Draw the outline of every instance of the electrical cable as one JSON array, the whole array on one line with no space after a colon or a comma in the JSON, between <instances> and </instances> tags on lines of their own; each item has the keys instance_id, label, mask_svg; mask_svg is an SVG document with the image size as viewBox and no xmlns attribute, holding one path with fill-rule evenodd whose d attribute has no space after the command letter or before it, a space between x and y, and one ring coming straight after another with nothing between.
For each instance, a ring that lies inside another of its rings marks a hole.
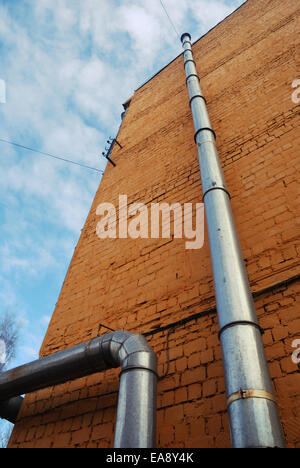
<instances>
[{"instance_id":1,"label":"electrical cable","mask_svg":"<svg viewBox=\"0 0 300 468\"><path fill-rule=\"evenodd\" d=\"M165 12L167 17L175 32L179 39L180 39L180 35L177 29L168 12L165 6L162 1L163 0L160 0L161 5Z\"/></svg>"},{"instance_id":2,"label":"electrical cable","mask_svg":"<svg viewBox=\"0 0 300 468\"><path fill-rule=\"evenodd\" d=\"M13 142L0 138L0 142L2 142L20 148L33 152L49 157L65 162L85 168L91 170L95 171L99 173L103 173L104 171L94 167L88 166L84 164L67 159L48 153L37 150L17 143Z\"/></svg>"}]
</instances>

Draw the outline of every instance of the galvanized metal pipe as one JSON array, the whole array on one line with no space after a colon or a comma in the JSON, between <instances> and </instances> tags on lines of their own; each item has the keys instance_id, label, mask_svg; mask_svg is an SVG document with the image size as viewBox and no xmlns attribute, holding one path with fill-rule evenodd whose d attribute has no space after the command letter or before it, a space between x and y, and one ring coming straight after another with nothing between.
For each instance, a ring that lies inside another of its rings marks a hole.
<instances>
[{"instance_id":1,"label":"galvanized metal pipe","mask_svg":"<svg viewBox=\"0 0 300 468\"><path fill-rule=\"evenodd\" d=\"M195 129L195 141L198 151L211 254L222 349L230 423L232 444L234 448L269 447L284 447L285 443L277 406L275 402L272 385L265 356L260 329L239 242L231 208L230 197L224 178L216 145L216 136L211 125L204 96L203 96L192 52L191 36L186 32L181 38L184 50L184 63Z\"/></svg>"},{"instance_id":2,"label":"galvanized metal pipe","mask_svg":"<svg viewBox=\"0 0 300 468\"><path fill-rule=\"evenodd\" d=\"M0 401L0 418L4 419L8 421L13 424L15 424L17 420L23 401L23 398L20 396L16 397L14 397L8 400L3 401L5 402Z\"/></svg>"},{"instance_id":3,"label":"galvanized metal pipe","mask_svg":"<svg viewBox=\"0 0 300 468\"><path fill-rule=\"evenodd\" d=\"M0 416L15 423L22 401L18 395L28 393L96 373L108 369L122 367L120 384L114 448L155 448L157 368L157 361L154 353L143 336L121 331L117 331L54 354L12 370L0 374Z\"/></svg>"}]
</instances>

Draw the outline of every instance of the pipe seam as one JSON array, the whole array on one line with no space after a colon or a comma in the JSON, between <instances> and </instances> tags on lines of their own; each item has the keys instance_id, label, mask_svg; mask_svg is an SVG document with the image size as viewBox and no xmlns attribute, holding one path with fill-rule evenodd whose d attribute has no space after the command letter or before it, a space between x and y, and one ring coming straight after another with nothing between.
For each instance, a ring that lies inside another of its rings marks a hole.
<instances>
[{"instance_id":1,"label":"pipe seam","mask_svg":"<svg viewBox=\"0 0 300 468\"><path fill-rule=\"evenodd\" d=\"M236 321L228 324L221 328L218 334L219 340L221 337L222 333L226 330L235 326L243 325L248 326L252 326L258 329L263 336L265 334L265 330L257 323L248 321Z\"/></svg>"},{"instance_id":2,"label":"pipe seam","mask_svg":"<svg viewBox=\"0 0 300 468\"><path fill-rule=\"evenodd\" d=\"M196 68L196 63L193 59L189 59L185 61L184 66L185 66L190 62L192 62L195 66Z\"/></svg>"},{"instance_id":3,"label":"pipe seam","mask_svg":"<svg viewBox=\"0 0 300 468\"><path fill-rule=\"evenodd\" d=\"M231 199L231 196L227 189L223 187L219 186L215 187L213 187L207 190L204 194L202 198L203 202L204 201L207 194L215 190L220 190L224 192L228 195L229 199Z\"/></svg>"},{"instance_id":4,"label":"pipe seam","mask_svg":"<svg viewBox=\"0 0 300 468\"><path fill-rule=\"evenodd\" d=\"M204 96L200 94L196 94L198 95L194 95L190 100L190 106L191 108L192 101L197 98L200 98L204 100L205 104L207 104L207 102Z\"/></svg>"},{"instance_id":5,"label":"pipe seam","mask_svg":"<svg viewBox=\"0 0 300 468\"><path fill-rule=\"evenodd\" d=\"M216 138L216 134L215 132L212 128L208 127L204 127L199 129L198 129L195 134L194 137L195 143L198 144L197 139L198 135L203 131L208 131L212 132L212 135L213 133L215 140Z\"/></svg>"},{"instance_id":6,"label":"pipe seam","mask_svg":"<svg viewBox=\"0 0 300 468\"><path fill-rule=\"evenodd\" d=\"M188 83L188 80L192 77L197 78L200 84L200 79L198 75L194 74L190 74L186 79L186 83Z\"/></svg>"}]
</instances>

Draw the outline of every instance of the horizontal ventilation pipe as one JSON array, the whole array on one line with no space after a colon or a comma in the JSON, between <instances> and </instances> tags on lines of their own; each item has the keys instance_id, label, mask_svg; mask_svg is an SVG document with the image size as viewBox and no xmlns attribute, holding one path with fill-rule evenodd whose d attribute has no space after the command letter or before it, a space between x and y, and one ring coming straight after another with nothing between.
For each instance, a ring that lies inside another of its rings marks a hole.
<instances>
[{"instance_id":1,"label":"horizontal ventilation pipe","mask_svg":"<svg viewBox=\"0 0 300 468\"><path fill-rule=\"evenodd\" d=\"M228 399L227 403L230 421L232 445L236 448L267 447L284 447L285 443L263 347L261 332L258 321L233 217L230 201L230 196L225 183L216 145L216 138L209 119L205 99L202 93L192 52L191 37L187 32L182 37L184 52L184 63L195 130L195 141L198 151L211 254L215 288L227 394Z\"/></svg>"},{"instance_id":2,"label":"horizontal ventilation pipe","mask_svg":"<svg viewBox=\"0 0 300 468\"><path fill-rule=\"evenodd\" d=\"M23 402L23 398L21 396L17 396L5 401L0 401L0 418L5 419L14 425L16 422Z\"/></svg>"},{"instance_id":3,"label":"horizontal ventilation pipe","mask_svg":"<svg viewBox=\"0 0 300 468\"><path fill-rule=\"evenodd\" d=\"M157 361L154 353L143 336L121 331L117 331L43 358L4 373L0 374L0 417L15 423L22 403L20 395L32 392L109 369L121 366L120 384L114 447L119 448L155 448L157 376Z\"/></svg>"}]
</instances>

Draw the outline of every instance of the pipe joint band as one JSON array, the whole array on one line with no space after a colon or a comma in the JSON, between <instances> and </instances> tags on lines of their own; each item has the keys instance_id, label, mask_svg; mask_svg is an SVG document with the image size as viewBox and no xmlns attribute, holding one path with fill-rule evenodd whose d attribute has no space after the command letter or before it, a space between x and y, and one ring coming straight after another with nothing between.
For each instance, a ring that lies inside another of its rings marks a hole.
<instances>
[{"instance_id":1,"label":"pipe joint band","mask_svg":"<svg viewBox=\"0 0 300 468\"><path fill-rule=\"evenodd\" d=\"M226 188L219 186L215 186L217 187L213 187L207 190L204 194L202 199L203 201L204 202L206 195L211 192L215 190L219 190L223 191L228 195L229 199L231 199L231 195L230 194ZM220 333L222 333L223 329L222 329ZM232 324L229 325L233 326ZM224 327L225 328L228 326Z\"/></svg>"},{"instance_id":2,"label":"pipe joint band","mask_svg":"<svg viewBox=\"0 0 300 468\"><path fill-rule=\"evenodd\" d=\"M183 48L185 44L187 44L191 45L191 41L187 41L187 40L182 43Z\"/></svg>"},{"instance_id":3,"label":"pipe joint band","mask_svg":"<svg viewBox=\"0 0 300 468\"><path fill-rule=\"evenodd\" d=\"M195 143L197 144L197 138L200 132L201 133L203 131L211 131L209 132L213 133L215 140L216 138L216 134L213 129L212 129L209 127L205 127L198 129L194 136Z\"/></svg>"},{"instance_id":4,"label":"pipe joint band","mask_svg":"<svg viewBox=\"0 0 300 468\"><path fill-rule=\"evenodd\" d=\"M186 84L188 82L189 78L194 77L198 79L198 80L200 84L200 79L198 75L194 74L190 74L186 79Z\"/></svg>"},{"instance_id":5,"label":"pipe joint band","mask_svg":"<svg viewBox=\"0 0 300 468\"><path fill-rule=\"evenodd\" d=\"M207 103L207 102L204 96L203 96L199 94L195 95L190 99L190 107L192 103L192 101L196 98L202 98L204 101L206 105Z\"/></svg>"},{"instance_id":6,"label":"pipe joint band","mask_svg":"<svg viewBox=\"0 0 300 468\"><path fill-rule=\"evenodd\" d=\"M189 59L185 61L184 66L185 66L190 62L192 62L195 66L196 68L196 63L193 59Z\"/></svg>"},{"instance_id":7,"label":"pipe joint band","mask_svg":"<svg viewBox=\"0 0 300 468\"><path fill-rule=\"evenodd\" d=\"M159 376L157 372L149 367L141 366L128 365L123 369L121 371L119 375L121 376L121 375L133 370L140 370L147 371L155 375L158 380Z\"/></svg>"},{"instance_id":8,"label":"pipe joint band","mask_svg":"<svg viewBox=\"0 0 300 468\"><path fill-rule=\"evenodd\" d=\"M237 392L234 393L228 397L227 402L227 409L234 402L242 399L243 400L256 398L269 400L275 403L276 403L276 401L274 395L266 391L262 390L254 390L252 389L248 390L244 390L242 389Z\"/></svg>"},{"instance_id":9,"label":"pipe joint band","mask_svg":"<svg viewBox=\"0 0 300 468\"><path fill-rule=\"evenodd\" d=\"M235 326L241 325L252 326L258 329L262 335L265 333L264 329L261 328L260 325L254 322L246 321L235 321L237 322L233 322L226 325L219 331L219 339L224 331Z\"/></svg>"}]
</instances>

